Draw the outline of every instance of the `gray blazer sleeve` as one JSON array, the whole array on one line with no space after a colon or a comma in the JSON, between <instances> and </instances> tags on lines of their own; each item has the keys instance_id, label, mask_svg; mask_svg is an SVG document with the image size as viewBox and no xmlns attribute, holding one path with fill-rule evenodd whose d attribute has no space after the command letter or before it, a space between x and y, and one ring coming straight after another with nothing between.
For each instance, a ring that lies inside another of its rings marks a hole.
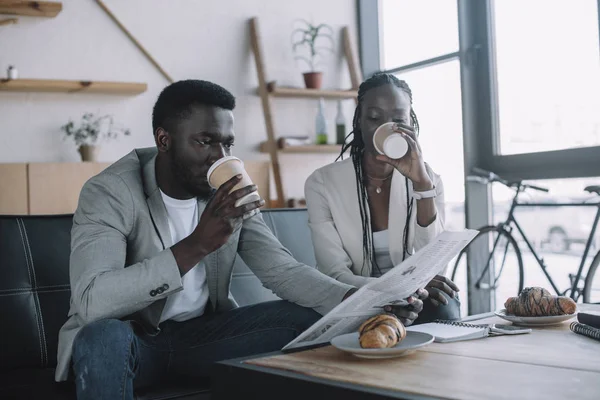
<instances>
[{"instance_id":1,"label":"gray blazer sleeve","mask_svg":"<svg viewBox=\"0 0 600 400\"><path fill-rule=\"evenodd\" d=\"M353 286L342 283L325 275L311 267L298 262L273 234L265 223L260 214L244 221L241 229L238 247L238 253L253 272L261 281L265 287L271 290L279 297L304 307L311 308L323 315L342 302L344 296Z\"/></svg>"},{"instance_id":2,"label":"gray blazer sleeve","mask_svg":"<svg viewBox=\"0 0 600 400\"><path fill-rule=\"evenodd\" d=\"M80 195L79 204L74 216L71 241L70 276L72 302L77 313L86 323L105 318L120 318L142 309L154 302L182 289L181 277L174 257L170 249L163 250L153 257L131 265L126 265L127 239L135 225L135 214L133 198L129 189L120 176L114 174L104 173L89 180L84 186ZM166 284L169 288L160 294L151 297L150 292Z\"/></svg>"}]
</instances>

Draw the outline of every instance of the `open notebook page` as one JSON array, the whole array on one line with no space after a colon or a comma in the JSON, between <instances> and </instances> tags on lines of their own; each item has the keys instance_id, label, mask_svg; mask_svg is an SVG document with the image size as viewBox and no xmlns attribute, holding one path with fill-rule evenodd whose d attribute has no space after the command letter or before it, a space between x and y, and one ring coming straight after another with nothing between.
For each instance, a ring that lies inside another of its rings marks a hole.
<instances>
[{"instance_id":1,"label":"open notebook page","mask_svg":"<svg viewBox=\"0 0 600 400\"><path fill-rule=\"evenodd\" d=\"M448 324L436 322L423 324L407 327L407 331L421 332L430 334L435 337L435 342L450 342L488 337L489 332L489 328L487 327L459 326L458 324Z\"/></svg>"}]
</instances>

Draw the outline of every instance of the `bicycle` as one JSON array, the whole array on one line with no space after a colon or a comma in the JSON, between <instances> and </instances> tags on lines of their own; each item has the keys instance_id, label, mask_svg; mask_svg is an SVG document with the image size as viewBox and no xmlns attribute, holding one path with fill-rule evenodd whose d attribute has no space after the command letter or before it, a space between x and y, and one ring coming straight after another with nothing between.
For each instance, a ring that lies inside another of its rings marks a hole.
<instances>
[{"instance_id":1,"label":"bicycle","mask_svg":"<svg viewBox=\"0 0 600 400\"><path fill-rule=\"evenodd\" d=\"M594 281L600 262L600 250L594 257L587 272L587 276L583 276L584 267L592 245L600 217L600 197L597 202L545 203L519 202L519 196L524 192L530 190L548 193L549 189L525 183L521 180L510 182L503 179L494 173L476 168L468 180L486 183L498 182L515 191L507 218L496 225L490 225L479 228L479 232L472 242L459 253L453 269L451 279L456 282L462 267L466 266L465 275L472 273L471 257L467 257L467 253L471 252L472 257L487 258L485 266L475 278L474 288L478 290L489 290L495 292L496 298L505 299L511 296L516 296L523 290L524 272L522 252L515 237L515 233L519 234L557 295L570 296L576 303L581 297L584 303L595 302L600 303L600 276ZM576 274L569 274L570 288L561 292L547 270L547 265L537 252L529 239L515 218L514 212L518 207L597 207L596 215ZM584 190L591 194L600 195L600 186L588 186ZM508 268L517 268L513 273L508 273ZM500 262L496 261L496 256L500 256ZM515 289L515 276L518 281ZM508 257L514 257L511 263ZM580 281L584 282L583 287L580 286ZM506 284L501 288L500 283Z\"/></svg>"}]
</instances>

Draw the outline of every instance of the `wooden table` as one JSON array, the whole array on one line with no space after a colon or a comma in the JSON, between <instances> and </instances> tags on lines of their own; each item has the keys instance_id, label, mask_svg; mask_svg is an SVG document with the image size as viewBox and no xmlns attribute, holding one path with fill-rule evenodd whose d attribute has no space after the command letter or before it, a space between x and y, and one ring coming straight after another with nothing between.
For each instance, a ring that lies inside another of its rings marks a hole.
<instances>
[{"instance_id":1,"label":"wooden table","mask_svg":"<svg viewBox=\"0 0 600 400\"><path fill-rule=\"evenodd\" d=\"M281 353L241 360L232 360L220 364L215 374L213 399L237 398L260 399L287 399L302 398L311 400L324 399L429 399L433 398L454 399L600 399L600 342L574 333L569 330L570 321L554 327L535 328L531 334L495 337L451 343L434 343L410 355L394 359L378 360L360 359L342 352L330 346L288 354ZM497 317L487 314L468 318L479 323L507 323ZM600 313L600 305L578 305L580 310Z\"/></svg>"}]
</instances>

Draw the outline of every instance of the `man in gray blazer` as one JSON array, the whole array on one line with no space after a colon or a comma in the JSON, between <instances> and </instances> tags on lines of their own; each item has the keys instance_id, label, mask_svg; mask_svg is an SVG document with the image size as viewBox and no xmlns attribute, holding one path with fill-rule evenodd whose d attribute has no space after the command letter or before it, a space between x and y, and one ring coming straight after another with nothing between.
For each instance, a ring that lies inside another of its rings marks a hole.
<instances>
[{"instance_id":1,"label":"man in gray blazer","mask_svg":"<svg viewBox=\"0 0 600 400\"><path fill-rule=\"evenodd\" d=\"M132 398L134 389L174 375L207 376L210 365L215 361L258 353L278 350L356 290L296 261L271 233L258 212L263 200L236 207L234 201L257 189L251 186L229 193L240 177L234 177L215 192L209 187L206 177L209 167L222 156L230 155L234 140L233 123L234 96L222 87L206 81L182 81L170 85L160 95L153 110L153 126L156 148L135 150L84 184L74 217L70 263L71 299L70 317L60 331L56 377L58 381L74 378L79 398ZM238 308L229 291L235 256L240 256L266 287L285 300ZM407 315L415 318L423 305L418 299Z\"/></svg>"}]
</instances>

